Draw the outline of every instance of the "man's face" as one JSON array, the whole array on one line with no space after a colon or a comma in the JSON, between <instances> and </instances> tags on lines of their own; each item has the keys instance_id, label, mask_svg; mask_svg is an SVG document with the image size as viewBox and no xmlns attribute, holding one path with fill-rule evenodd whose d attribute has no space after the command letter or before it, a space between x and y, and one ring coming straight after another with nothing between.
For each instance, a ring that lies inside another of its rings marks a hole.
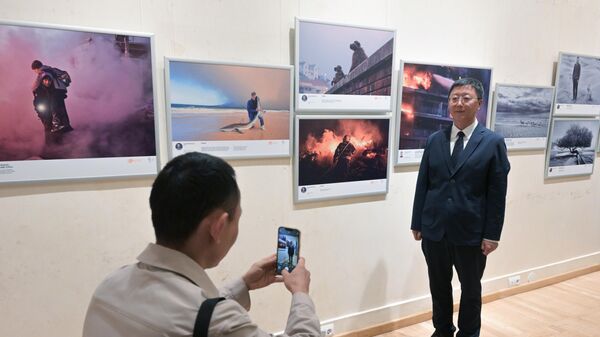
<instances>
[{"instance_id":1,"label":"man's face","mask_svg":"<svg viewBox=\"0 0 600 337\"><path fill-rule=\"evenodd\" d=\"M40 74L42 73L42 69L41 68L40 68L33 69L34 72L39 75Z\"/></svg>"},{"instance_id":2,"label":"man's face","mask_svg":"<svg viewBox=\"0 0 600 337\"><path fill-rule=\"evenodd\" d=\"M449 111L454 121L454 124L461 128L467 127L475 121L476 116L481 104L481 100L477 98L477 94L474 88L469 85L464 85L466 86L455 87L449 96Z\"/></svg>"},{"instance_id":3,"label":"man's face","mask_svg":"<svg viewBox=\"0 0 600 337\"><path fill-rule=\"evenodd\" d=\"M256 100L256 96L257 97L254 93L252 96L251 94L251 99L254 100Z\"/></svg>"}]
</instances>

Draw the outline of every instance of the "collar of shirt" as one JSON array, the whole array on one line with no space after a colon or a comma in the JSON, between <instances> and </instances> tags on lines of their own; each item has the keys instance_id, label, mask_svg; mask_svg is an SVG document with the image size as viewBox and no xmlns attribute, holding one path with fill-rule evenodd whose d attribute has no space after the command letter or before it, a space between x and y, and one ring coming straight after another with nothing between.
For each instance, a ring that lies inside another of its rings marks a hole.
<instances>
[{"instance_id":1,"label":"collar of shirt","mask_svg":"<svg viewBox=\"0 0 600 337\"><path fill-rule=\"evenodd\" d=\"M203 268L188 256L180 252L157 244L149 243L145 250L136 258L142 263L157 268L170 271L180 275L188 279L192 282L201 287L208 297L217 297L219 292L206 273Z\"/></svg>"},{"instance_id":2,"label":"collar of shirt","mask_svg":"<svg viewBox=\"0 0 600 337\"><path fill-rule=\"evenodd\" d=\"M464 143L466 144L473 132L476 127L477 127L478 123L477 118L473 123L462 130L458 129L454 123L452 126L451 132L451 136L450 140L454 143L457 139L457 135L459 131L462 131L465 135L463 139Z\"/></svg>"}]
</instances>

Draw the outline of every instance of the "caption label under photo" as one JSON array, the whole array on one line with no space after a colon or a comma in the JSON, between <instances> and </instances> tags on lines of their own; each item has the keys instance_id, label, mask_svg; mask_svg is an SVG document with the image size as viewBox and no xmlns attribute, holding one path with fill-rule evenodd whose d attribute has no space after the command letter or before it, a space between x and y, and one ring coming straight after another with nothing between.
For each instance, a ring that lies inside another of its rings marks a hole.
<instances>
[{"instance_id":1,"label":"caption label under photo","mask_svg":"<svg viewBox=\"0 0 600 337\"><path fill-rule=\"evenodd\" d=\"M540 148L545 148L547 139L544 137L534 137L532 138L505 138L505 143L508 149L519 149Z\"/></svg>"},{"instance_id":2,"label":"caption label under photo","mask_svg":"<svg viewBox=\"0 0 600 337\"><path fill-rule=\"evenodd\" d=\"M316 185L298 186L298 201L307 201L315 199L343 197L349 197L370 194L386 193L387 187L387 179L380 179L376 180L349 182Z\"/></svg>"},{"instance_id":3,"label":"caption label under photo","mask_svg":"<svg viewBox=\"0 0 600 337\"><path fill-rule=\"evenodd\" d=\"M281 156L289 156L289 140L261 140L257 141L207 141L185 142L172 142L173 155L175 156L194 151L206 153L217 156L224 157L258 157Z\"/></svg>"},{"instance_id":4,"label":"caption label under photo","mask_svg":"<svg viewBox=\"0 0 600 337\"><path fill-rule=\"evenodd\" d=\"M556 115L566 115L587 116L600 116L600 106L598 105L573 104L568 104L560 103L556 105L556 109L554 113Z\"/></svg>"},{"instance_id":5,"label":"caption label under photo","mask_svg":"<svg viewBox=\"0 0 600 337\"><path fill-rule=\"evenodd\" d=\"M390 96L366 95L361 96L359 95L322 94L315 94L301 93L299 95L300 99L298 103L298 109L305 109L315 110L328 109L362 110L390 110L391 104L391 100Z\"/></svg>"},{"instance_id":6,"label":"caption label under photo","mask_svg":"<svg viewBox=\"0 0 600 337\"><path fill-rule=\"evenodd\" d=\"M593 164L583 164L585 165L563 166L549 167L547 175L549 177L572 176L573 175L583 175L592 174L593 168Z\"/></svg>"},{"instance_id":7,"label":"caption label under photo","mask_svg":"<svg viewBox=\"0 0 600 337\"><path fill-rule=\"evenodd\" d=\"M412 150L408 149L410 150L400 150L398 151L397 162L399 164L403 164L418 163L421 161L424 151L424 149L418 149Z\"/></svg>"},{"instance_id":8,"label":"caption label under photo","mask_svg":"<svg viewBox=\"0 0 600 337\"><path fill-rule=\"evenodd\" d=\"M156 156L136 156L134 157L94 158L83 158L64 160L35 160L15 161L8 163L0 163L0 174L2 174L1 182L39 181L90 178L101 178L127 176L140 176L156 174L157 170ZM84 176L81 172L85 172Z\"/></svg>"}]
</instances>

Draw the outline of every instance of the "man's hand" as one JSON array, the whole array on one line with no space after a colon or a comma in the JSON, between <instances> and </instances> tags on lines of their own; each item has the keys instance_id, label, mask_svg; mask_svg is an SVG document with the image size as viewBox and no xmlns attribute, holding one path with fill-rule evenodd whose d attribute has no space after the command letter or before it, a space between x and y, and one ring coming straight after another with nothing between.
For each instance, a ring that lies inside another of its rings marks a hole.
<instances>
[{"instance_id":1,"label":"man's hand","mask_svg":"<svg viewBox=\"0 0 600 337\"><path fill-rule=\"evenodd\" d=\"M422 238L421 233L420 231L412 230L412 233L415 240L420 241Z\"/></svg>"},{"instance_id":2,"label":"man's hand","mask_svg":"<svg viewBox=\"0 0 600 337\"><path fill-rule=\"evenodd\" d=\"M484 239L483 239L481 247L482 253L486 256L488 255L495 250L496 250L499 244L498 242L491 241Z\"/></svg>"},{"instance_id":3,"label":"man's hand","mask_svg":"<svg viewBox=\"0 0 600 337\"><path fill-rule=\"evenodd\" d=\"M300 292L308 294L309 290L310 282L310 273L305 267L305 258L300 258L297 265L291 273L286 270L282 270L283 281L287 289L293 294Z\"/></svg>"},{"instance_id":4,"label":"man's hand","mask_svg":"<svg viewBox=\"0 0 600 337\"><path fill-rule=\"evenodd\" d=\"M275 282L281 282L282 279L276 277L276 258L275 253L253 264L246 274L242 278L246 285L249 290L253 290L262 288L267 286Z\"/></svg>"}]
</instances>

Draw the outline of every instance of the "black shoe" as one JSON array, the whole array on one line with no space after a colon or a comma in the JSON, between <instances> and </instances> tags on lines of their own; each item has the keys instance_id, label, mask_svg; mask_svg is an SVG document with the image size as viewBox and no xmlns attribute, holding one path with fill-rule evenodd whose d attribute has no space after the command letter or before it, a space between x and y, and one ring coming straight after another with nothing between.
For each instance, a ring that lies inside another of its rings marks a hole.
<instances>
[{"instance_id":1,"label":"black shoe","mask_svg":"<svg viewBox=\"0 0 600 337\"><path fill-rule=\"evenodd\" d=\"M454 337L454 334L456 330L457 329L453 326L450 332L444 332L437 330L433 333L431 337Z\"/></svg>"}]
</instances>

